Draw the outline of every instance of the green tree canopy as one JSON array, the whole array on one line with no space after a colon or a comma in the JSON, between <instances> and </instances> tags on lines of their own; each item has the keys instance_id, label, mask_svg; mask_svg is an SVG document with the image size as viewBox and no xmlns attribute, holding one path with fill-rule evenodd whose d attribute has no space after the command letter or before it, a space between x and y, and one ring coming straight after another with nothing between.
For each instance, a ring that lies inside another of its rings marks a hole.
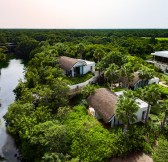
<instances>
[{"instance_id":1,"label":"green tree canopy","mask_svg":"<svg viewBox=\"0 0 168 162\"><path fill-rule=\"evenodd\" d=\"M137 103L136 100L136 99L133 95L132 91L128 90L130 91L126 91L123 93L124 94L120 96L118 101L117 104L116 112L115 113L117 118L122 121L125 126L126 130L127 128L130 122L131 123L132 123L136 121L137 119L137 117L135 113L137 112L139 108Z\"/></svg>"},{"instance_id":2,"label":"green tree canopy","mask_svg":"<svg viewBox=\"0 0 168 162\"><path fill-rule=\"evenodd\" d=\"M114 63L110 65L106 70L104 74L105 74L105 76L110 83L110 88L112 91L113 85L117 80L118 82L119 76L119 67L115 64Z\"/></svg>"}]
</instances>

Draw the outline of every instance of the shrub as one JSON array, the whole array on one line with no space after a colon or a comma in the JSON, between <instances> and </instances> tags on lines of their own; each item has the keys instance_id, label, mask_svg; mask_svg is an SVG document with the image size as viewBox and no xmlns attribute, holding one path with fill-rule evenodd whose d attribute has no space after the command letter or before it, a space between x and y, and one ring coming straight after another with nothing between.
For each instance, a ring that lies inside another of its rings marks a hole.
<instances>
[{"instance_id":1,"label":"shrub","mask_svg":"<svg viewBox=\"0 0 168 162\"><path fill-rule=\"evenodd\" d=\"M71 77L66 77L65 75L64 80L66 80L67 83L71 85L73 85L81 83L86 81L93 77L93 74L90 72L81 76Z\"/></svg>"},{"instance_id":2,"label":"shrub","mask_svg":"<svg viewBox=\"0 0 168 162\"><path fill-rule=\"evenodd\" d=\"M167 156L168 158L168 148L167 150L168 146L168 140L166 139L164 138L166 137L160 137L158 140L158 146L154 151L153 156L152 156L154 161L157 162L167 162L168 161Z\"/></svg>"},{"instance_id":3,"label":"shrub","mask_svg":"<svg viewBox=\"0 0 168 162\"><path fill-rule=\"evenodd\" d=\"M73 108L73 112L70 113L69 116L65 122L65 123L69 129L69 137L71 137L72 141L72 143L70 147L70 151L67 153L69 154L73 157L77 157L82 161L95 162L99 162L103 161L111 156L112 152L113 149L114 151L113 139L114 141L114 135L110 134L107 130L103 128L101 124L95 119L87 114L86 108L82 106L77 106Z\"/></svg>"},{"instance_id":4,"label":"shrub","mask_svg":"<svg viewBox=\"0 0 168 162\"><path fill-rule=\"evenodd\" d=\"M125 135L121 129L120 129L115 132L116 137L115 135L114 145L116 149L116 155L114 156L125 156L130 152L143 151L147 153L151 152L151 147L149 143L148 144L145 135L145 128L143 127L138 127L134 125L135 126L130 127L130 128L126 134Z\"/></svg>"}]
</instances>

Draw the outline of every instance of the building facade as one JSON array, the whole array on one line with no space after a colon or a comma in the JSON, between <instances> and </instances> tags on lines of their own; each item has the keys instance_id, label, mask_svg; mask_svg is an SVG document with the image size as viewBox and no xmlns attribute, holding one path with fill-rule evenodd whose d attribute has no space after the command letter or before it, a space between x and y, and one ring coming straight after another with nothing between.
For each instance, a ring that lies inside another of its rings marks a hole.
<instances>
[{"instance_id":1,"label":"building facade","mask_svg":"<svg viewBox=\"0 0 168 162\"><path fill-rule=\"evenodd\" d=\"M95 62L93 62L85 60L72 58L64 56L60 56L62 57L59 57L59 64L65 75L72 77L83 75L89 72L95 72Z\"/></svg>"}]
</instances>

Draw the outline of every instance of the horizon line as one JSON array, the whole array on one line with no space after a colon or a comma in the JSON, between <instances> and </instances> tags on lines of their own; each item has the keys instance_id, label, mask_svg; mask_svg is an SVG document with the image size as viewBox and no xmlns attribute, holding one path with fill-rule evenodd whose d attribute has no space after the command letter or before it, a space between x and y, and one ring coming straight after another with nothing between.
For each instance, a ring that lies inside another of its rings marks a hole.
<instances>
[{"instance_id":1,"label":"horizon line","mask_svg":"<svg viewBox=\"0 0 168 162\"><path fill-rule=\"evenodd\" d=\"M1 28L0 26L0 30L16 30L14 29L19 30L43 30L41 29L46 30L118 30L122 29L120 30L124 29L128 30L131 29L135 29L140 30L138 29L142 30L140 29L144 30L146 29L150 30L148 29L155 30L159 29L168 30L168 28L140 28L142 27L138 28L28 28L30 27L26 28Z\"/></svg>"}]
</instances>

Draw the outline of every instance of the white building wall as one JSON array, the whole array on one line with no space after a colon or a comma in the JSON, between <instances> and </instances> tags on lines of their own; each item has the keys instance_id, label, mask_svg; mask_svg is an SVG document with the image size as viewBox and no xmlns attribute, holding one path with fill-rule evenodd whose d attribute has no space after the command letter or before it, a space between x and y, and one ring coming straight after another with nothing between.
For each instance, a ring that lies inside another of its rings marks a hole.
<instances>
[{"instance_id":1,"label":"white building wall","mask_svg":"<svg viewBox=\"0 0 168 162\"><path fill-rule=\"evenodd\" d=\"M140 99L136 99L136 101L139 107L138 111L135 113L137 117L137 119L134 123L142 121L143 110L144 111L148 112L147 111L148 107L148 103L147 103L144 101ZM115 92L116 95L119 96L123 95L123 91L118 91L120 92ZM115 120L115 125L118 125L118 121L116 117ZM119 121L120 124L123 124L121 123L123 122Z\"/></svg>"},{"instance_id":2,"label":"white building wall","mask_svg":"<svg viewBox=\"0 0 168 162\"><path fill-rule=\"evenodd\" d=\"M142 107L144 108L139 108L139 109L136 114L137 118L137 119L134 123L142 121L142 117L143 111L147 112L147 107ZM146 114L146 113L145 112L145 114ZM146 115L145 116L146 118Z\"/></svg>"},{"instance_id":3,"label":"white building wall","mask_svg":"<svg viewBox=\"0 0 168 162\"><path fill-rule=\"evenodd\" d=\"M72 77L74 77L75 73L74 72L74 68L77 67L81 67L80 70L81 75L82 73L85 74L89 72L90 71L95 72L95 62L88 61L84 60L80 60L75 64L74 65L70 70L72 71ZM63 74L66 74L66 70L63 70ZM83 71L82 69L83 66Z\"/></svg>"},{"instance_id":4,"label":"white building wall","mask_svg":"<svg viewBox=\"0 0 168 162\"><path fill-rule=\"evenodd\" d=\"M136 101L139 107L138 111L136 113L137 119L138 120L133 123L135 123L143 120L142 119L143 112L145 112L145 114L144 119L146 117L146 113L148 108L148 103L145 102L140 99L136 99Z\"/></svg>"},{"instance_id":5,"label":"white building wall","mask_svg":"<svg viewBox=\"0 0 168 162\"><path fill-rule=\"evenodd\" d=\"M71 68L72 72L72 76L73 78L75 74L74 71L75 66L76 67L80 67L86 65L85 61L81 60L82 61L79 61ZM80 68L80 72L82 73L81 70Z\"/></svg>"},{"instance_id":6,"label":"white building wall","mask_svg":"<svg viewBox=\"0 0 168 162\"><path fill-rule=\"evenodd\" d=\"M122 124L122 122L118 120L115 116L115 114L110 121L109 120L111 127L112 127L116 125Z\"/></svg>"},{"instance_id":7,"label":"white building wall","mask_svg":"<svg viewBox=\"0 0 168 162\"><path fill-rule=\"evenodd\" d=\"M71 69L72 73L72 77L74 77L74 68L72 67Z\"/></svg>"},{"instance_id":8,"label":"white building wall","mask_svg":"<svg viewBox=\"0 0 168 162\"><path fill-rule=\"evenodd\" d=\"M111 123L111 127L115 126L114 125L114 116L113 116L110 122Z\"/></svg>"},{"instance_id":9,"label":"white building wall","mask_svg":"<svg viewBox=\"0 0 168 162\"><path fill-rule=\"evenodd\" d=\"M90 71L95 72L95 63L93 62L89 62L88 64L86 60L87 65L85 66L84 67L84 74L88 73Z\"/></svg>"},{"instance_id":10,"label":"white building wall","mask_svg":"<svg viewBox=\"0 0 168 162\"><path fill-rule=\"evenodd\" d=\"M143 111L147 112L147 107L143 107L142 109L142 107L138 109L137 114L136 112L137 120L133 123L136 123L142 121L142 117ZM122 121L117 119L116 116L113 116L112 120L110 121L111 123L111 127L116 126L114 125L119 125L123 124ZM145 116L146 118L146 114L145 112ZM134 124L132 123L131 123L129 124Z\"/></svg>"},{"instance_id":11,"label":"white building wall","mask_svg":"<svg viewBox=\"0 0 168 162\"><path fill-rule=\"evenodd\" d=\"M84 82L77 84L69 86L70 90L73 90L77 88L82 88L91 83L91 82L95 82L97 79L98 78L94 76L88 80L85 82Z\"/></svg>"},{"instance_id":12,"label":"white building wall","mask_svg":"<svg viewBox=\"0 0 168 162\"><path fill-rule=\"evenodd\" d=\"M159 78L157 77L153 77L155 78L150 79L148 83L149 84L159 84Z\"/></svg>"},{"instance_id":13,"label":"white building wall","mask_svg":"<svg viewBox=\"0 0 168 162\"><path fill-rule=\"evenodd\" d=\"M114 116L115 120L114 121L114 125L118 125L122 124L122 121L117 119L116 116Z\"/></svg>"},{"instance_id":14,"label":"white building wall","mask_svg":"<svg viewBox=\"0 0 168 162\"><path fill-rule=\"evenodd\" d=\"M85 61L79 61L72 67L78 67L86 64Z\"/></svg>"},{"instance_id":15,"label":"white building wall","mask_svg":"<svg viewBox=\"0 0 168 162\"><path fill-rule=\"evenodd\" d=\"M154 65L162 71L167 74L168 74L166 71L167 68L168 70L168 65L166 64L155 62Z\"/></svg>"}]
</instances>

